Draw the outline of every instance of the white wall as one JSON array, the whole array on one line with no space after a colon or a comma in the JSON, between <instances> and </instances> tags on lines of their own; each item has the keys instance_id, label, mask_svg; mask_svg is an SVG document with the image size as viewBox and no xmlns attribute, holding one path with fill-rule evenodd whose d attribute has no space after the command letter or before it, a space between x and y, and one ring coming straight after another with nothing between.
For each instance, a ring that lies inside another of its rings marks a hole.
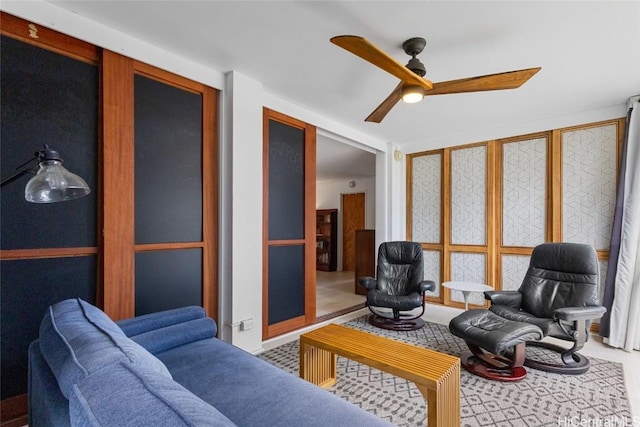
<instances>
[{"instance_id":1,"label":"white wall","mask_svg":"<svg viewBox=\"0 0 640 427\"><path fill-rule=\"evenodd\" d=\"M262 196L263 189L262 164L262 83L235 72L229 72L226 77L226 90L224 94L221 147L221 166L220 259L221 266L220 289L220 300L221 338L249 351L259 351L262 346ZM253 318L257 327L246 331L239 330L240 321Z\"/></svg>"},{"instance_id":2,"label":"white wall","mask_svg":"<svg viewBox=\"0 0 640 427\"><path fill-rule=\"evenodd\" d=\"M388 171L388 183L389 193L387 205L390 212L388 227L389 232L386 241L406 240L406 178L406 156L400 151L399 147L393 144L389 144L388 154L386 157Z\"/></svg>"},{"instance_id":3,"label":"white wall","mask_svg":"<svg viewBox=\"0 0 640 427\"><path fill-rule=\"evenodd\" d=\"M343 243L341 238L343 231L343 208L341 204L343 194L365 193L365 228L370 229L375 229L375 212L376 202L375 198L376 188L375 176L370 178L357 178L341 181L335 181L319 183L316 186L316 209L338 209L338 224L337 231L338 235L337 260L337 267L338 271L342 271L343 265L342 261ZM355 183L355 187L349 187L349 182L353 180Z\"/></svg>"}]
</instances>

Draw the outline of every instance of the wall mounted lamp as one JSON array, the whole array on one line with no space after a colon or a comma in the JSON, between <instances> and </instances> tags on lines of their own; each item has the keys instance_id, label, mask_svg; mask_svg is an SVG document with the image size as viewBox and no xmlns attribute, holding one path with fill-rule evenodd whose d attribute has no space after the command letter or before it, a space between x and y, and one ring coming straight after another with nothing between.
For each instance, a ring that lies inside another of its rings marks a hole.
<instances>
[{"instance_id":1,"label":"wall mounted lamp","mask_svg":"<svg viewBox=\"0 0 640 427\"><path fill-rule=\"evenodd\" d=\"M86 182L80 177L70 172L62 166L63 161L58 152L44 145L44 149L34 153L34 157L30 159L16 168L19 172L0 183L0 187L4 187L20 178L24 175L31 173L37 174L29 180L25 188L25 198L28 202L37 203L52 203L70 200L84 197L90 193L90 189ZM27 167L34 161L38 162L37 166Z\"/></svg>"}]
</instances>

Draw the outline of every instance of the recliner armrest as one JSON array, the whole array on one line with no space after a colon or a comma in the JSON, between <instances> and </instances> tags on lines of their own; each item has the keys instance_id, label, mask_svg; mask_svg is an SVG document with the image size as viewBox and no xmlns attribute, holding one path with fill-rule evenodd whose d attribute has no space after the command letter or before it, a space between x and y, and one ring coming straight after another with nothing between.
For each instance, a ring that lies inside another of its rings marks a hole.
<instances>
[{"instance_id":1,"label":"recliner armrest","mask_svg":"<svg viewBox=\"0 0 640 427\"><path fill-rule=\"evenodd\" d=\"M587 307L566 307L555 310L552 317L555 319L567 321L590 320L595 320L601 318L606 312L606 308L602 306L591 306Z\"/></svg>"},{"instance_id":2,"label":"recliner armrest","mask_svg":"<svg viewBox=\"0 0 640 427\"><path fill-rule=\"evenodd\" d=\"M371 290L376 289L377 285L377 280L372 277L361 277L358 279L358 283L362 286L368 290Z\"/></svg>"},{"instance_id":3,"label":"recliner armrest","mask_svg":"<svg viewBox=\"0 0 640 427\"><path fill-rule=\"evenodd\" d=\"M427 291L434 291L435 289L435 282L430 280L424 280L420 283L419 288L421 293L423 293Z\"/></svg>"},{"instance_id":4,"label":"recliner armrest","mask_svg":"<svg viewBox=\"0 0 640 427\"><path fill-rule=\"evenodd\" d=\"M502 305L511 307L516 308L520 308L522 299L522 294L518 291L484 291L485 299L490 301L492 305Z\"/></svg>"}]
</instances>

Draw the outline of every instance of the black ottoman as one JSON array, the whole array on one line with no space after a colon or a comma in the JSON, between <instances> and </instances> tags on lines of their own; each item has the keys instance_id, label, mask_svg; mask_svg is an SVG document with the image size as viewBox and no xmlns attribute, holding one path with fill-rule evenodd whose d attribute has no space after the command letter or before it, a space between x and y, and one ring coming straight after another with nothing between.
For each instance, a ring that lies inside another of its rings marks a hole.
<instances>
[{"instance_id":1,"label":"black ottoman","mask_svg":"<svg viewBox=\"0 0 640 427\"><path fill-rule=\"evenodd\" d=\"M526 371L523 366L525 355L525 346L527 341L536 341L542 339L543 333L539 327L532 324L507 320L486 309L475 309L464 312L451 320L449 328L452 334L464 339L471 352L466 352L461 355L461 364L470 372L489 379L503 381L518 381L526 377Z\"/></svg>"}]
</instances>

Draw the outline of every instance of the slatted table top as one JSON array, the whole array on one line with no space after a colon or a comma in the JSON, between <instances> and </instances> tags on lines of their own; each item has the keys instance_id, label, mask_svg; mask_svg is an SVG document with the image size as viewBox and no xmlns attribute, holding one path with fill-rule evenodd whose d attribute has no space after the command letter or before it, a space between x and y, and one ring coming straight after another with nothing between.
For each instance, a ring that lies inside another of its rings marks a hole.
<instances>
[{"instance_id":1,"label":"slatted table top","mask_svg":"<svg viewBox=\"0 0 640 427\"><path fill-rule=\"evenodd\" d=\"M299 342L318 347L367 365L431 388L436 388L442 378L446 377L452 368L459 369L460 359L456 357L373 334L336 324L331 324L301 335Z\"/></svg>"}]
</instances>

